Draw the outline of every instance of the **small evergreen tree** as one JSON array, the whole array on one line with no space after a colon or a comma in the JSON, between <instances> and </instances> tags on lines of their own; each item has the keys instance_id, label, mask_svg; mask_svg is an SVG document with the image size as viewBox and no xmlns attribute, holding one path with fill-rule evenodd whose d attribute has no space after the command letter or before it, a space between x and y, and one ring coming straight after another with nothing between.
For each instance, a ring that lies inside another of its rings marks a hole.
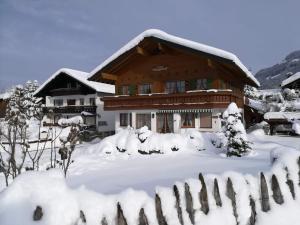
<instances>
[{"instance_id":1,"label":"small evergreen tree","mask_svg":"<svg viewBox=\"0 0 300 225\"><path fill-rule=\"evenodd\" d=\"M227 153L227 156L236 156L240 157L245 154L249 152L251 150L250 143L247 138L245 129L243 124L241 120L241 115L237 106L235 103L231 103L223 114L223 118L225 123L223 129L225 136L226 143L223 145L226 146Z\"/></svg>"}]
</instances>

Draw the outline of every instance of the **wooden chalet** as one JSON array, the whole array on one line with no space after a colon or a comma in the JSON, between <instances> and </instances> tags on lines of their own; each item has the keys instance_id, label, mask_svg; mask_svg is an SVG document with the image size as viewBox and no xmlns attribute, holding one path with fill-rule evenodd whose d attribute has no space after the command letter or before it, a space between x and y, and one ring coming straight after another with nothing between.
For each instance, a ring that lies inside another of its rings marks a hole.
<instances>
[{"instance_id":1,"label":"wooden chalet","mask_svg":"<svg viewBox=\"0 0 300 225\"><path fill-rule=\"evenodd\" d=\"M298 72L293 75L282 81L281 87L284 89L284 88L295 89L300 90L300 72Z\"/></svg>"},{"instance_id":2,"label":"wooden chalet","mask_svg":"<svg viewBox=\"0 0 300 225\"><path fill-rule=\"evenodd\" d=\"M135 38L92 71L89 80L116 85L116 95L103 97L105 111L116 111L116 128L130 126L137 128L147 125L152 130L158 132L180 132L190 128L195 128L201 131L217 131L221 129L220 115L231 102L235 102L243 113L244 105L244 98L243 89L245 84L259 86L258 82L234 54L225 51L174 36L158 30L147 30Z\"/></svg>"},{"instance_id":3,"label":"wooden chalet","mask_svg":"<svg viewBox=\"0 0 300 225\"><path fill-rule=\"evenodd\" d=\"M114 86L109 84L104 84L87 80L89 74L84 72L65 68L63 68L54 73L50 78L41 85L35 93L35 97L42 97L45 104L44 110L45 116L43 120L44 125L57 125L58 120L61 118L69 119L75 116L82 116L84 122L87 126L96 128L100 132L106 132L106 135L114 132L114 115L103 111L103 103L100 99L101 97L114 94Z\"/></svg>"}]
</instances>

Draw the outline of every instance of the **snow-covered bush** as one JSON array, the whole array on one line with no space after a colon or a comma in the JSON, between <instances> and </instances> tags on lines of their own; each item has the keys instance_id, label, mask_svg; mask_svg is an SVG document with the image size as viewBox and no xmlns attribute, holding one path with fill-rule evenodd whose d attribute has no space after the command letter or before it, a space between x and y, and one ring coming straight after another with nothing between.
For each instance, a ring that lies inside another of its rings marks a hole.
<instances>
[{"instance_id":1,"label":"snow-covered bush","mask_svg":"<svg viewBox=\"0 0 300 225\"><path fill-rule=\"evenodd\" d=\"M68 136L61 136L60 139L61 145L59 149L59 153L61 157L61 162L60 160L59 164L64 172L65 176L66 176L70 165L71 165L72 162L73 164L72 155L74 153L76 145L80 138L81 133L78 125L72 125L68 134Z\"/></svg>"},{"instance_id":2,"label":"snow-covered bush","mask_svg":"<svg viewBox=\"0 0 300 225\"><path fill-rule=\"evenodd\" d=\"M294 89L285 88L282 92L284 99L290 101L295 99L299 96L298 95Z\"/></svg>"},{"instance_id":3,"label":"snow-covered bush","mask_svg":"<svg viewBox=\"0 0 300 225\"><path fill-rule=\"evenodd\" d=\"M257 89L254 87L247 85L245 85L244 90L244 95L249 98L254 99L259 99L260 95Z\"/></svg>"},{"instance_id":4,"label":"snow-covered bush","mask_svg":"<svg viewBox=\"0 0 300 225\"><path fill-rule=\"evenodd\" d=\"M210 134L206 133L201 133L195 130L191 130L183 134L178 134L170 133L164 134L158 133L151 131L145 126L137 130L130 128L122 129L117 133L104 139L100 144L98 150L100 150L103 154L110 155L122 153L125 153L129 155L142 154L147 155L156 153L161 154L167 154L179 151L179 152L190 151L198 151L211 148L213 147L211 143L207 140L210 140Z\"/></svg>"},{"instance_id":5,"label":"snow-covered bush","mask_svg":"<svg viewBox=\"0 0 300 225\"><path fill-rule=\"evenodd\" d=\"M250 143L247 138L247 135L243 124L241 120L241 115L239 110L236 104L232 102L224 112L223 115L223 119L225 123L223 129L224 134L226 138L226 143L223 144L223 146L226 146L227 154L227 156L237 156L239 157L243 155L251 150Z\"/></svg>"},{"instance_id":6,"label":"snow-covered bush","mask_svg":"<svg viewBox=\"0 0 300 225\"><path fill-rule=\"evenodd\" d=\"M61 126L66 127L66 126L79 125L83 124L83 120L81 116L76 116L72 117L67 119L68 118L62 118L58 120L58 124Z\"/></svg>"}]
</instances>

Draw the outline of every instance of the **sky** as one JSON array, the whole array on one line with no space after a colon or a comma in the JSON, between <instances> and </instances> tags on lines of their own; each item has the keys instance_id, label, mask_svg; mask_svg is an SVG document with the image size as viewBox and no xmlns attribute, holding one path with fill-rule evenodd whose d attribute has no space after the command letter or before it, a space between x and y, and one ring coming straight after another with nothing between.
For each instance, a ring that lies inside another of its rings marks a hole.
<instances>
[{"instance_id":1,"label":"sky","mask_svg":"<svg viewBox=\"0 0 300 225\"><path fill-rule=\"evenodd\" d=\"M300 16L300 0L228 0L224 1L214 0L87 0L0 0L0 92L14 84L21 84L28 80L37 80L42 83L59 68L66 67L89 72L134 37L146 29L155 28L163 30L171 34L223 49L232 52L237 55L246 66L254 73L261 69L279 62L289 53L300 48L300 30L299 26Z\"/></svg>"}]
</instances>

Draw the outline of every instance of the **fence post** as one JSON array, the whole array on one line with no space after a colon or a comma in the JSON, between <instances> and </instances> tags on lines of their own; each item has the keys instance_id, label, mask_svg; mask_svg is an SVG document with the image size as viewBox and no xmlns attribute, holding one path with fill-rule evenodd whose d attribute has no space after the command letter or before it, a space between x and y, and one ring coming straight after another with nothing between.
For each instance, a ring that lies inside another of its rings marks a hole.
<instances>
[{"instance_id":1,"label":"fence post","mask_svg":"<svg viewBox=\"0 0 300 225\"><path fill-rule=\"evenodd\" d=\"M295 193L294 184L292 180L290 179L290 175L287 167L285 167L286 175L286 179L287 179L286 183L288 186L290 191L293 198L294 200L295 198Z\"/></svg>"},{"instance_id":2,"label":"fence post","mask_svg":"<svg viewBox=\"0 0 300 225\"><path fill-rule=\"evenodd\" d=\"M194 211L193 206L193 202L192 195L191 195L189 186L186 182L184 186L185 187L185 191L186 207L186 211L188 212L189 216L190 219L192 224L195 224Z\"/></svg>"},{"instance_id":3,"label":"fence post","mask_svg":"<svg viewBox=\"0 0 300 225\"><path fill-rule=\"evenodd\" d=\"M231 201L233 209L233 214L236 220L236 224L238 225L239 224L238 219L238 217L236 209L236 193L234 191L232 182L230 178L228 177L226 185L226 194L227 196Z\"/></svg>"},{"instance_id":4,"label":"fence post","mask_svg":"<svg viewBox=\"0 0 300 225\"><path fill-rule=\"evenodd\" d=\"M207 188L202 173L199 174L199 179L201 183L201 187L202 185L199 195L199 197L201 205L201 211L202 211L207 215L209 211L208 198L207 192Z\"/></svg>"},{"instance_id":5,"label":"fence post","mask_svg":"<svg viewBox=\"0 0 300 225\"><path fill-rule=\"evenodd\" d=\"M265 212L269 211L270 209L269 196L267 184L264 174L261 171L260 177L260 181L261 197L261 201L262 211Z\"/></svg>"},{"instance_id":6,"label":"fence post","mask_svg":"<svg viewBox=\"0 0 300 225\"><path fill-rule=\"evenodd\" d=\"M168 225L164 216L162 210L161 200L158 194L155 195L155 200L156 214L158 222L159 225Z\"/></svg>"},{"instance_id":7,"label":"fence post","mask_svg":"<svg viewBox=\"0 0 300 225\"><path fill-rule=\"evenodd\" d=\"M273 174L271 180L271 188L273 192L273 198L277 204L282 204L284 202L280 187L276 176L277 175Z\"/></svg>"},{"instance_id":8,"label":"fence post","mask_svg":"<svg viewBox=\"0 0 300 225\"><path fill-rule=\"evenodd\" d=\"M144 211L144 207L143 209L142 207L139 213L139 225L149 225L148 220Z\"/></svg>"},{"instance_id":9,"label":"fence post","mask_svg":"<svg viewBox=\"0 0 300 225\"><path fill-rule=\"evenodd\" d=\"M248 225L254 225L256 221L256 213L255 202L251 195L249 197L250 203L251 213L248 223Z\"/></svg>"},{"instance_id":10,"label":"fence post","mask_svg":"<svg viewBox=\"0 0 300 225\"><path fill-rule=\"evenodd\" d=\"M213 193L216 203L217 206L222 207L222 201L220 195L218 183L218 181L215 177L214 182Z\"/></svg>"},{"instance_id":11,"label":"fence post","mask_svg":"<svg viewBox=\"0 0 300 225\"><path fill-rule=\"evenodd\" d=\"M125 217L124 216L123 211L119 202L118 201L117 208L117 216L116 221L117 219L116 224L119 225L127 225L127 222Z\"/></svg>"},{"instance_id":12,"label":"fence post","mask_svg":"<svg viewBox=\"0 0 300 225\"><path fill-rule=\"evenodd\" d=\"M176 200L176 204L175 206L177 210L178 218L180 222L181 225L184 225L182 214L182 210L180 206L180 197L178 189L176 185L173 186L173 190Z\"/></svg>"}]
</instances>

